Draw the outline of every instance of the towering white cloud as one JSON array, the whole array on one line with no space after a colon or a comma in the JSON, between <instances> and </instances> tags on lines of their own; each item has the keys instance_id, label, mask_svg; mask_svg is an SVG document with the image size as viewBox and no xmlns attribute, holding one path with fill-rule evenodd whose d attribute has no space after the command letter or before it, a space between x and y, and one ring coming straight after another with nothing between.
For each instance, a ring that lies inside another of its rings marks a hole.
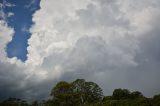
<instances>
[{"instance_id":1,"label":"towering white cloud","mask_svg":"<svg viewBox=\"0 0 160 106\"><path fill-rule=\"evenodd\" d=\"M113 89L121 87L130 89L139 90L145 93L145 95L150 96L158 92L159 92L160 84L158 80L160 61L159 55L160 51L159 45L160 39L159 33L160 25L157 23L160 16L160 2L156 0L89 0L43 0L39 3L41 8L33 14L33 22L35 23L30 29L31 37L28 41L29 46L27 47L28 52L27 56L28 58L25 63L23 63L13 58L8 60L6 64L16 71L13 72L18 74L17 79L18 83L6 82L13 88L17 86L16 90L20 92L21 96L25 96L27 98L33 97L38 98L46 97L45 93L49 91L54 83L58 80L73 80L77 78L83 78L94 81L102 86L105 94L111 93ZM0 49L5 48L7 43L11 40L11 36L3 36L4 42L0 45ZM1 24L3 31L8 30L9 35L12 35L13 31L5 25ZM2 65L1 67L5 67L0 72L11 69ZM0 56L5 58L5 51L4 49ZM12 75L12 72L9 74L4 74L4 76ZM1 77L4 82L6 79Z\"/></svg>"},{"instance_id":2,"label":"towering white cloud","mask_svg":"<svg viewBox=\"0 0 160 106\"><path fill-rule=\"evenodd\" d=\"M41 0L41 9L36 12L33 17L33 21L35 24L31 29L32 36L29 40L28 55L28 59L26 64L30 64L36 67L41 67L46 74L47 78L53 77L57 74L61 76L66 77L69 72L71 76L74 75L73 79L79 77L90 78L84 76L91 76L90 80L91 79L95 80L92 73L96 73L97 77L102 73L108 77L104 76L100 83L104 83L106 78L111 87L107 89L109 89L120 86L125 87L136 89L142 89L145 93L149 90L152 90L155 86L159 87L159 83L154 84L150 84L143 89L144 84L145 86L145 81L142 81L142 86L135 82L135 87L127 83L130 80L135 80L135 78L128 79L130 71L128 70L137 70L141 71L141 61L145 61L149 57L141 58L141 60L137 60L137 57L141 56L141 52L145 52L141 49L150 46L141 44L145 41L145 37L149 36L148 33L154 29L160 27L153 24L152 23L158 20L159 14L159 2L156 0L151 1L137 0L134 1L130 0L95 0L75 1L77 0L70 1L62 0L58 1L54 1ZM113 81L111 77L116 77L117 83ZM144 66L142 67L147 67L149 65L144 62ZM153 76L160 72L154 71ZM144 75L148 75L146 70L143 73ZM58 71L54 71L56 67L58 67ZM154 92L150 91L148 94L150 94ZM143 77L141 72L140 77ZM119 84L118 78L121 82ZM158 66L157 68L154 70L158 70ZM112 87L112 82L114 83ZM149 38L152 40L152 37Z\"/></svg>"}]
</instances>

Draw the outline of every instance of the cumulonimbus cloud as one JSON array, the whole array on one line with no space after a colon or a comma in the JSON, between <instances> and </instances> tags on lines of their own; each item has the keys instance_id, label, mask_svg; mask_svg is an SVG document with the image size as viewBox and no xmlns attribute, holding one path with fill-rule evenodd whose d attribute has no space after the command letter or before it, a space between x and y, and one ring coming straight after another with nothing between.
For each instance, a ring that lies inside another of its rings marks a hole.
<instances>
[{"instance_id":1,"label":"cumulonimbus cloud","mask_svg":"<svg viewBox=\"0 0 160 106\"><path fill-rule=\"evenodd\" d=\"M7 58L6 67L0 70L1 73L10 72L9 74L4 74L3 79L1 75L0 78L6 83L12 87L9 88L15 88L15 90L7 89L12 92L16 90L19 91L19 95L25 98L30 98L31 96L35 98L45 98L47 94L56 81L61 80L67 80L69 81L78 78L83 78L97 82L101 86L106 94L110 94L113 89L121 87L135 90L139 90L145 93L145 95L150 96L158 92L159 92L160 84L158 80L160 59L158 54L160 53L159 42L160 41L159 32L160 27L157 23L160 16L159 8L160 2L156 0L133 0L80 0L82 1L74 0L62 0L56 1L42 0L40 3L40 9L35 12L32 19L35 24L30 27L31 37L28 41L29 46L27 47L28 53L27 55L28 59L24 63L14 58L11 59ZM6 36L9 37L0 47L3 50L3 54L6 53L4 49L6 45L11 39L12 31ZM13 78L21 79L20 84L18 79L14 81L17 83L11 82L8 76L13 74L17 72L17 76ZM8 26L1 30L11 30ZM0 35L5 39L4 34ZM0 57L6 57L5 54ZM18 89L14 87L18 85ZM8 71L13 70L15 71Z\"/></svg>"}]
</instances>

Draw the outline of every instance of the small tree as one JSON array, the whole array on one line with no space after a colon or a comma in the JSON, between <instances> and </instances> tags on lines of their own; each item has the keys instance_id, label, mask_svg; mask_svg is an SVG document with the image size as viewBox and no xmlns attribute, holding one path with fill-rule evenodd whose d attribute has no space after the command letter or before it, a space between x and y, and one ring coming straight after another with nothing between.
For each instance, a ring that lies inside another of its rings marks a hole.
<instances>
[{"instance_id":1,"label":"small tree","mask_svg":"<svg viewBox=\"0 0 160 106\"><path fill-rule=\"evenodd\" d=\"M138 91L135 91L131 93L130 96L131 99L135 99L144 97L142 93Z\"/></svg>"},{"instance_id":2,"label":"small tree","mask_svg":"<svg viewBox=\"0 0 160 106\"><path fill-rule=\"evenodd\" d=\"M122 99L126 99L130 98L130 91L126 89L122 89L118 88L120 89L115 89L113 92L113 96L112 94L113 99L118 100Z\"/></svg>"},{"instance_id":3,"label":"small tree","mask_svg":"<svg viewBox=\"0 0 160 106\"><path fill-rule=\"evenodd\" d=\"M159 95L155 95L153 98L154 104L156 106L160 106L160 93Z\"/></svg>"},{"instance_id":4,"label":"small tree","mask_svg":"<svg viewBox=\"0 0 160 106\"><path fill-rule=\"evenodd\" d=\"M39 105L37 101L33 101L31 105L32 106L38 106Z\"/></svg>"}]
</instances>

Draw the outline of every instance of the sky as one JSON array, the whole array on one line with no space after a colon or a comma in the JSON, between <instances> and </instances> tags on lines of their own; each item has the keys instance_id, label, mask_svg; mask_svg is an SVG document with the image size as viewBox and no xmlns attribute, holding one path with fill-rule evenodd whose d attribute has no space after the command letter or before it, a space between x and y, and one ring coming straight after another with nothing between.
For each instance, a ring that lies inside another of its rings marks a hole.
<instances>
[{"instance_id":1,"label":"sky","mask_svg":"<svg viewBox=\"0 0 160 106\"><path fill-rule=\"evenodd\" d=\"M137 90L141 92L147 97L151 97L156 94L160 94L160 83L159 79L160 73L160 27L159 23L160 15L160 0L0 0L0 101L9 97L15 97L27 100L38 100L47 99L53 86L59 81L63 80L68 81L72 81L78 78L83 78L89 81L95 82L102 88L105 95L111 95L113 90L116 88L125 88L133 91Z\"/></svg>"}]
</instances>

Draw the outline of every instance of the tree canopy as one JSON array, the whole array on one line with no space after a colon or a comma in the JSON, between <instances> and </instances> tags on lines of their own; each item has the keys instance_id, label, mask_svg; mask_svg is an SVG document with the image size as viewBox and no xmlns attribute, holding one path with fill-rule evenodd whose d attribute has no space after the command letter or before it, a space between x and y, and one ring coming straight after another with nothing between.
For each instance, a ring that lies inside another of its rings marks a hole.
<instances>
[{"instance_id":1,"label":"tree canopy","mask_svg":"<svg viewBox=\"0 0 160 106\"><path fill-rule=\"evenodd\" d=\"M98 102L96 101L102 100L103 96L102 90L96 83L92 82L87 82L83 79L78 79L70 83L68 83L64 81L62 81L56 84L56 86L52 89L51 94L52 97L53 95L53 100L58 104L61 106L67 105L72 106L72 105L70 104L74 104L73 106L78 105L76 106L90 103Z\"/></svg>"},{"instance_id":2,"label":"tree canopy","mask_svg":"<svg viewBox=\"0 0 160 106\"><path fill-rule=\"evenodd\" d=\"M143 95L142 93L138 91L134 91L132 92L127 89L120 89L122 88L116 89L114 90L112 95L108 96L103 96L103 94L102 90L96 83L88 81L86 81L83 79L78 79L74 81L69 83L70 82L62 81L58 82L52 89L50 94L52 97L53 98L46 101L34 101L31 103L27 103L26 101L19 99L14 98L10 98L6 100L0 102L0 106L160 106L160 94L156 95L152 98L148 98L144 96Z\"/></svg>"}]
</instances>

